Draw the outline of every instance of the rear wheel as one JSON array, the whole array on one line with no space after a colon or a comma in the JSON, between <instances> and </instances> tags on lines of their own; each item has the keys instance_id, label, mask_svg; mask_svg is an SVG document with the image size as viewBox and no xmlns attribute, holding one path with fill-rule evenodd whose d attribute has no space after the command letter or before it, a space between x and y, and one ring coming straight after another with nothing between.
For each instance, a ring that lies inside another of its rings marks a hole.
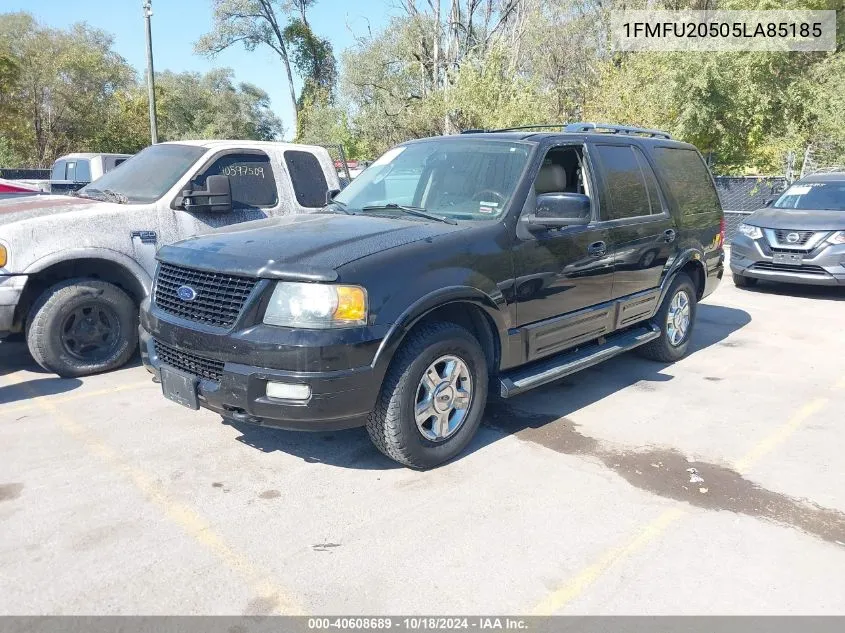
<instances>
[{"instance_id":1,"label":"rear wheel","mask_svg":"<svg viewBox=\"0 0 845 633\"><path fill-rule=\"evenodd\" d=\"M123 290L109 283L90 279L76 279L62 282L51 287L42 294L31 309L27 323L26 337L30 353L40 366L63 377L77 377L115 369L126 363L137 348L138 334L138 308L134 302Z\"/></svg>"},{"instance_id":2,"label":"rear wheel","mask_svg":"<svg viewBox=\"0 0 845 633\"><path fill-rule=\"evenodd\" d=\"M690 277L680 272L673 282L652 322L661 329L661 336L637 349L638 353L644 357L662 362L674 362L682 358L686 355L694 325L697 308L696 289Z\"/></svg>"},{"instance_id":3,"label":"rear wheel","mask_svg":"<svg viewBox=\"0 0 845 633\"><path fill-rule=\"evenodd\" d=\"M758 279L745 276L736 273L732 273L733 282L736 287L743 288L753 287L758 283Z\"/></svg>"},{"instance_id":4,"label":"rear wheel","mask_svg":"<svg viewBox=\"0 0 845 633\"><path fill-rule=\"evenodd\" d=\"M371 439L381 452L403 465L418 469L430 468L449 460L461 452L473 437L480 423L487 396L488 378L485 356L477 340L465 329L452 323L438 323L424 326L412 333L397 353L385 378L375 410L369 417L367 427Z\"/></svg>"}]
</instances>

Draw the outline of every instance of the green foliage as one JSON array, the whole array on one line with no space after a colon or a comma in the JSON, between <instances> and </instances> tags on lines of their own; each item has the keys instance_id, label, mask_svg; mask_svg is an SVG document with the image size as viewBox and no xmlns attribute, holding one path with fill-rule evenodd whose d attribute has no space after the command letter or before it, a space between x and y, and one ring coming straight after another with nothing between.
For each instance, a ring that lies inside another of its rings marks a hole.
<instances>
[{"instance_id":1,"label":"green foliage","mask_svg":"<svg viewBox=\"0 0 845 633\"><path fill-rule=\"evenodd\" d=\"M113 51L111 35L84 25L76 25L67 30L50 29L39 25L31 15L24 13L0 14L0 166L48 166L60 154L81 151L134 153L149 144L149 116L146 86L127 62ZM250 83L236 85L231 69L217 69L206 74L165 72L157 75L157 104L160 138L164 140L191 138L223 138L269 140L279 138L283 132L281 122L270 109L268 94Z\"/></svg>"}]
</instances>

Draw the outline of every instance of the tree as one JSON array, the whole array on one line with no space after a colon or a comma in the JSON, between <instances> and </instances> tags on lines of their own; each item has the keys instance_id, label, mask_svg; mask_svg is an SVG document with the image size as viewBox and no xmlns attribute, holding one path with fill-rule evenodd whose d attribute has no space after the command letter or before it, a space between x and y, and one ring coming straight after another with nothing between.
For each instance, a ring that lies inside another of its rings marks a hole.
<instances>
[{"instance_id":1,"label":"tree","mask_svg":"<svg viewBox=\"0 0 845 633\"><path fill-rule=\"evenodd\" d=\"M291 106L298 121L300 103L294 83L293 70L294 65L308 90L308 86L320 87L330 81L333 88L335 73L335 62L330 43L313 35L307 20L306 11L316 0L293 0L287 3L280 0L212 0L214 12L214 25L212 31L200 38L195 47L198 52L212 56L238 43L242 43L246 49L251 51L262 45L271 48L281 59L289 87Z\"/></svg>"}]
</instances>

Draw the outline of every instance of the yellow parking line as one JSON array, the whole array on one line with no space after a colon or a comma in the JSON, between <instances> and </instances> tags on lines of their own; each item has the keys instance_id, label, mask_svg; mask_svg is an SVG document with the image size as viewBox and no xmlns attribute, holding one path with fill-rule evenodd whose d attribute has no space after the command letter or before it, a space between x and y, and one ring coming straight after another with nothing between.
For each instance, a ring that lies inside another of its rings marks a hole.
<instances>
[{"instance_id":1,"label":"yellow parking line","mask_svg":"<svg viewBox=\"0 0 845 633\"><path fill-rule=\"evenodd\" d=\"M100 458L112 471L125 477L152 503L160 509L175 523L197 542L209 550L229 568L243 577L257 595L278 614L302 614L303 610L289 597L287 592L278 586L270 575L257 567L245 556L228 545L199 513L169 496L165 488L154 478L126 462L118 453L85 427L61 411L48 400L37 398L33 401L37 407L50 414L66 433L77 440L92 454ZM35 389L24 387L36 396Z\"/></svg>"},{"instance_id":2,"label":"yellow parking line","mask_svg":"<svg viewBox=\"0 0 845 633\"><path fill-rule=\"evenodd\" d=\"M687 514L679 505L664 512L637 532L626 544L607 550L598 560L582 570L574 577L560 588L550 594L534 607L532 613L536 615L550 615L558 612L581 595L607 571L616 564L630 557L658 538L670 527ZM798 430L805 421L828 404L829 398L822 397L814 400L801 407L787 422L757 444L734 465L739 474L745 474L763 458L772 452ZM837 389L845 387L845 377L832 388Z\"/></svg>"},{"instance_id":3,"label":"yellow parking line","mask_svg":"<svg viewBox=\"0 0 845 633\"><path fill-rule=\"evenodd\" d=\"M26 403L9 407L0 408L0 414L8 414L31 409L38 408L40 399L49 398L53 404L62 404L93 397L126 391L139 389L141 387L154 384L148 380L91 391L84 391L66 396L58 396L50 394L39 394L29 399ZM35 393L34 389L27 388L28 392Z\"/></svg>"}]
</instances>

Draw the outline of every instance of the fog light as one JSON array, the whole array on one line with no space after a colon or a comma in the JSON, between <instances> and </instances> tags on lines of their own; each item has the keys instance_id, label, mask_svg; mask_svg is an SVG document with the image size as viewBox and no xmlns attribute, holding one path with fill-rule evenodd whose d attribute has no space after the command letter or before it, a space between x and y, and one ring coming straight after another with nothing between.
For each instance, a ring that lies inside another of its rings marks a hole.
<instances>
[{"instance_id":1,"label":"fog light","mask_svg":"<svg viewBox=\"0 0 845 633\"><path fill-rule=\"evenodd\" d=\"M292 400L307 400L311 393L310 386L302 384L290 384L278 382L268 382L266 388L266 396L273 398Z\"/></svg>"}]
</instances>

